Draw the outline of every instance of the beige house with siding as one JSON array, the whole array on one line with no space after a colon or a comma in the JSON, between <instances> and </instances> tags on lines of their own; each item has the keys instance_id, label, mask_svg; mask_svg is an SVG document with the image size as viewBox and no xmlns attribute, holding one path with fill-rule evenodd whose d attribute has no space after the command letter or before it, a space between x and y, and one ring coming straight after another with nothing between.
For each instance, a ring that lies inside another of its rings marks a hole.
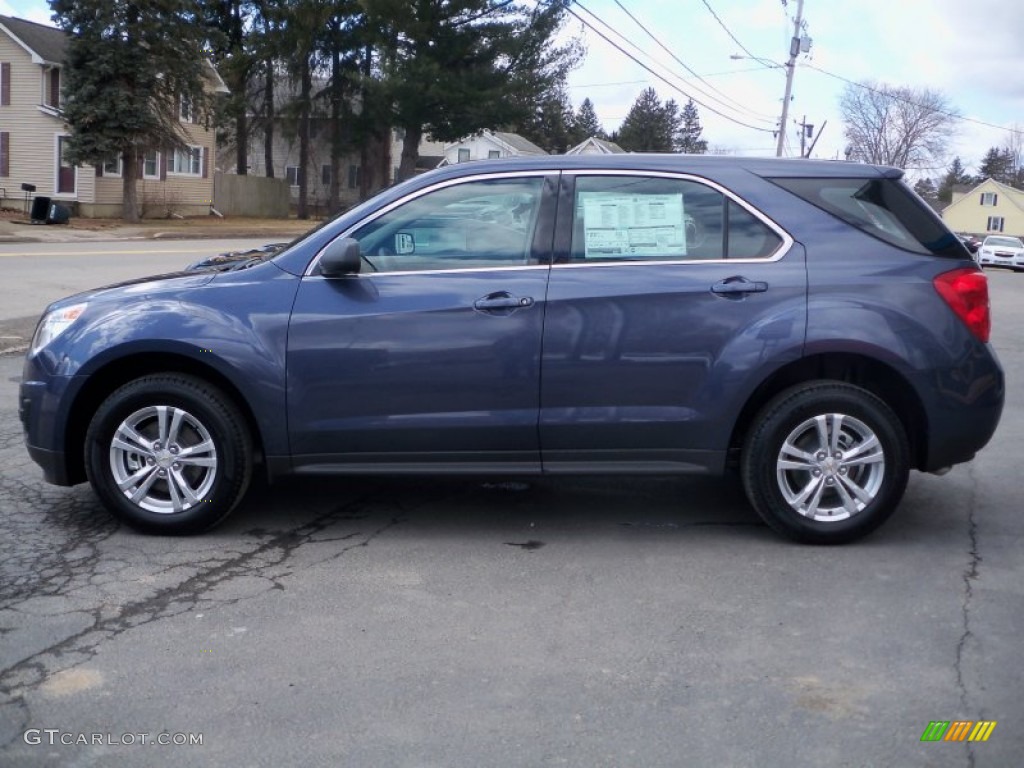
<instances>
[{"instance_id":1,"label":"beige house with siding","mask_svg":"<svg viewBox=\"0 0 1024 768\"><path fill-rule=\"evenodd\" d=\"M36 187L30 196L43 196L69 207L74 215L89 217L120 217L123 211L121 161L115 158L99 167L87 166L75 167L64 161L64 148L71 130L62 117L61 79L68 37L61 30L17 18L0 16L0 206L21 208L24 198L23 183ZM178 107L189 147L185 150L147 152L140 163L138 191L141 214L148 217L208 214L213 196L213 162L216 150L215 133L185 99ZM228 91L211 65L207 85L214 92Z\"/></svg>"},{"instance_id":2,"label":"beige house with siding","mask_svg":"<svg viewBox=\"0 0 1024 768\"><path fill-rule=\"evenodd\" d=\"M987 179L964 194L954 194L954 199L942 212L942 217L947 225L954 231L984 236L990 234L1004 234L1014 236L1024 236L1024 191L1013 188L990 179Z\"/></svg>"}]
</instances>

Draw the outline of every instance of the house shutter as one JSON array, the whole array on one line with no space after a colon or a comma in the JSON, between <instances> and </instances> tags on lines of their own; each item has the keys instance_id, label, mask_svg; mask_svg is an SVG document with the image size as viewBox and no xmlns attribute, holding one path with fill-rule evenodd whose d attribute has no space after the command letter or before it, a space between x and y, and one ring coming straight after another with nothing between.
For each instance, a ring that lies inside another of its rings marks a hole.
<instances>
[{"instance_id":1,"label":"house shutter","mask_svg":"<svg viewBox=\"0 0 1024 768\"><path fill-rule=\"evenodd\" d=\"M9 177L9 148L10 150L9 132L0 132L0 177Z\"/></svg>"},{"instance_id":2,"label":"house shutter","mask_svg":"<svg viewBox=\"0 0 1024 768\"><path fill-rule=\"evenodd\" d=\"M979 205L984 205L984 193L980 193L979 201Z\"/></svg>"},{"instance_id":3,"label":"house shutter","mask_svg":"<svg viewBox=\"0 0 1024 768\"><path fill-rule=\"evenodd\" d=\"M201 155L202 177L204 179L209 177L209 153L204 146L201 150Z\"/></svg>"},{"instance_id":4,"label":"house shutter","mask_svg":"<svg viewBox=\"0 0 1024 768\"><path fill-rule=\"evenodd\" d=\"M995 195L994 193L992 199L992 203L993 207L997 206L998 196L997 192Z\"/></svg>"},{"instance_id":5,"label":"house shutter","mask_svg":"<svg viewBox=\"0 0 1024 768\"><path fill-rule=\"evenodd\" d=\"M159 176L161 181L166 181L167 177L167 161L168 151L164 150L159 153Z\"/></svg>"},{"instance_id":6,"label":"house shutter","mask_svg":"<svg viewBox=\"0 0 1024 768\"><path fill-rule=\"evenodd\" d=\"M145 158L145 154L143 153L141 154L137 154L136 159L136 179L144 179Z\"/></svg>"},{"instance_id":7,"label":"house shutter","mask_svg":"<svg viewBox=\"0 0 1024 768\"><path fill-rule=\"evenodd\" d=\"M0 106L10 106L11 100L11 88L10 84L11 74L11 64L6 62L0 65Z\"/></svg>"},{"instance_id":8,"label":"house shutter","mask_svg":"<svg viewBox=\"0 0 1024 768\"><path fill-rule=\"evenodd\" d=\"M103 164L98 162L95 168L95 174L97 178L103 177Z\"/></svg>"}]
</instances>

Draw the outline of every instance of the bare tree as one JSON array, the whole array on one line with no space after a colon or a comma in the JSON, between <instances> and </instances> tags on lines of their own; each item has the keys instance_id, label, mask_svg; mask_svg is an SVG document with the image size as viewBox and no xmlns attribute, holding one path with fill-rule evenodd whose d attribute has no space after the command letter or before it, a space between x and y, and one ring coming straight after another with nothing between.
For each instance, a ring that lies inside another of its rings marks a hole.
<instances>
[{"instance_id":1,"label":"bare tree","mask_svg":"<svg viewBox=\"0 0 1024 768\"><path fill-rule=\"evenodd\" d=\"M930 167L942 164L960 113L952 107L942 93L928 89L917 89L866 82L848 85L841 96L840 105L851 157L870 163L895 166L901 168Z\"/></svg>"}]
</instances>

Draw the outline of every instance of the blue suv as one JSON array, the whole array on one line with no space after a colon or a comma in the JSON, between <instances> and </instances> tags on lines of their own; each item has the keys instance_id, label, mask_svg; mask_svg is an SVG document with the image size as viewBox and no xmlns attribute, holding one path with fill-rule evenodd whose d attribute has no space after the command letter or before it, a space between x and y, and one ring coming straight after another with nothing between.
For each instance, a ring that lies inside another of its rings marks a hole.
<instances>
[{"instance_id":1,"label":"blue suv","mask_svg":"<svg viewBox=\"0 0 1024 768\"><path fill-rule=\"evenodd\" d=\"M67 486L88 480L114 515L140 530L163 533L198 533L223 519L241 499L255 470L265 475L665 473L737 473L754 508L778 532L803 542L844 543L876 529L898 506L911 469L937 473L974 457L996 430L1004 400L1004 374L989 344L988 284L962 243L906 185L897 169L845 163L671 155L622 155L501 160L453 165L395 186L280 250L209 269L133 281L64 299L47 308L27 355L19 403L28 449L49 482Z\"/></svg>"}]
</instances>

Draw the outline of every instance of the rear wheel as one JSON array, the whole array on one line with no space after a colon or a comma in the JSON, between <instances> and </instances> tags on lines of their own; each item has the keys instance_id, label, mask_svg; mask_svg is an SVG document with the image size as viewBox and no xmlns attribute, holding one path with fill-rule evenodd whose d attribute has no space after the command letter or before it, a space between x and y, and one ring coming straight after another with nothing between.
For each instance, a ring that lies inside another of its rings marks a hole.
<instances>
[{"instance_id":1,"label":"rear wheel","mask_svg":"<svg viewBox=\"0 0 1024 768\"><path fill-rule=\"evenodd\" d=\"M904 493L909 473L909 446L902 424L890 408L876 396L860 388L840 382L821 381L799 385L780 394L762 409L747 437L742 454L742 476L747 496L761 517L775 530L795 540L811 543L845 543L861 537L874 530L892 514Z\"/></svg>"},{"instance_id":2,"label":"rear wheel","mask_svg":"<svg viewBox=\"0 0 1024 768\"><path fill-rule=\"evenodd\" d=\"M162 374L143 377L124 385L108 397L94 415L87 432L85 450L86 468L91 485L108 508L125 523L142 531L169 534L189 534L206 530L225 518L241 498L250 480L252 465L252 443L243 418L232 402L219 390L198 377L177 374Z\"/></svg>"}]
</instances>

